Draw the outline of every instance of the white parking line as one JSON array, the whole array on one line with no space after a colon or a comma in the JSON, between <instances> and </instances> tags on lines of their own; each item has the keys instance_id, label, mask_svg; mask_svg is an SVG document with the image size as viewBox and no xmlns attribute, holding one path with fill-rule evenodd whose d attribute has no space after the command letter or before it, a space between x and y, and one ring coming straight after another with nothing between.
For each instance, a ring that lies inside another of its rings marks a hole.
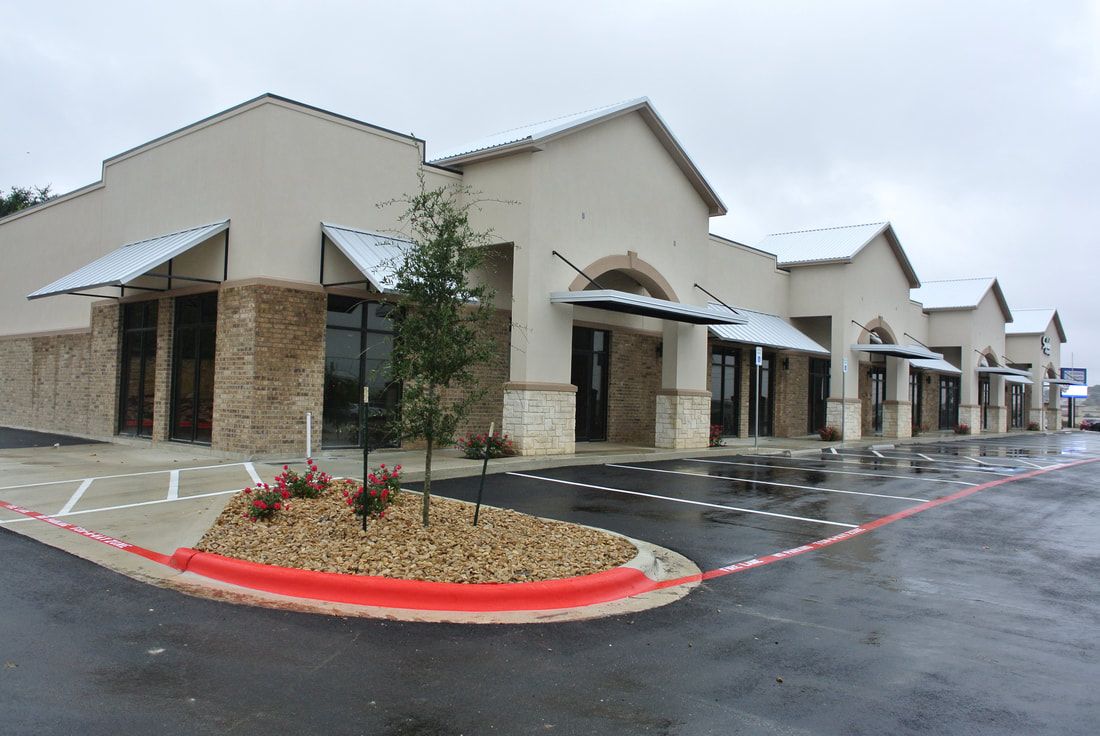
<instances>
[{"instance_id":1,"label":"white parking line","mask_svg":"<svg viewBox=\"0 0 1100 736\"><path fill-rule=\"evenodd\" d=\"M1004 457L992 456L984 460L977 457L951 453L934 453L946 459L935 458L923 453L913 453L932 462L954 463L965 465L961 460L967 460L980 466L998 468L1011 468L1013 463L1019 463L1040 469L1048 466L1038 465L1017 457ZM887 459L897 459L905 455L891 456ZM989 460L1005 460L1007 463L993 462Z\"/></svg>"},{"instance_id":2,"label":"white parking line","mask_svg":"<svg viewBox=\"0 0 1100 736\"><path fill-rule=\"evenodd\" d=\"M886 457L878 451L872 448L871 451L875 456L882 458Z\"/></svg>"},{"instance_id":3,"label":"white parking line","mask_svg":"<svg viewBox=\"0 0 1100 736\"><path fill-rule=\"evenodd\" d=\"M241 490L239 489L190 495L172 499L160 499L78 511L66 512L50 515L49 518L53 518L126 509L159 504L179 502L194 499L205 498L237 493ZM32 521L36 519L26 517L9 520L0 520L0 525L4 525L28 521Z\"/></svg>"},{"instance_id":4,"label":"white parking line","mask_svg":"<svg viewBox=\"0 0 1100 736\"><path fill-rule=\"evenodd\" d=\"M245 462L244 467L252 481L253 485L257 485L262 482L261 478L258 474L252 462Z\"/></svg>"},{"instance_id":5,"label":"white parking line","mask_svg":"<svg viewBox=\"0 0 1100 736\"><path fill-rule=\"evenodd\" d=\"M643 497L685 504L773 517L805 522L850 528L855 528L859 525L782 514L690 500L676 498L622 489L613 488L515 472L509 472L508 475L521 477L549 482L610 492Z\"/></svg>"},{"instance_id":6,"label":"white parking line","mask_svg":"<svg viewBox=\"0 0 1100 736\"><path fill-rule=\"evenodd\" d=\"M76 490L61 509L58 514L68 514L80 499L88 488L92 483L94 479L84 479L80 486Z\"/></svg>"},{"instance_id":7,"label":"white parking line","mask_svg":"<svg viewBox=\"0 0 1100 736\"><path fill-rule=\"evenodd\" d=\"M179 480L180 470L171 470L169 476L169 485L167 497L167 500L176 500L179 496Z\"/></svg>"},{"instance_id":8,"label":"white parking line","mask_svg":"<svg viewBox=\"0 0 1100 736\"><path fill-rule=\"evenodd\" d=\"M689 462L705 463L786 470L797 472L814 472L907 480L927 482L955 484L973 486L979 484L958 480L934 478L927 478L914 475L899 475L879 473L867 473L855 471L839 470L814 467L802 467L756 463L742 463L730 461L699 459L685 459ZM819 460L803 460L796 458L788 458L792 461L806 463L812 463L823 462Z\"/></svg>"},{"instance_id":9,"label":"white parking line","mask_svg":"<svg viewBox=\"0 0 1100 736\"><path fill-rule=\"evenodd\" d=\"M926 503L928 499L913 497L898 496L818 487L743 478L735 476L717 476L705 473L697 473L685 471L676 471L615 464L605 464L610 467L649 472L663 473L708 478L714 480L730 480L743 483L756 484L803 490L883 498Z\"/></svg>"},{"instance_id":10,"label":"white parking line","mask_svg":"<svg viewBox=\"0 0 1100 736\"><path fill-rule=\"evenodd\" d=\"M952 464L950 461L936 460L929 461L947 466L943 469L953 472L963 472L980 473L984 475L1011 475L1013 474L994 470L983 470L975 469L972 463L968 469L964 463L956 463ZM909 457L893 457L893 456L881 458L872 455L853 453L845 453L837 456L841 458L860 458L878 460L898 461L905 462L918 462L917 458Z\"/></svg>"},{"instance_id":11,"label":"white parking line","mask_svg":"<svg viewBox=\"0 0 1100 736\"><path fill-rule=\"evenodd\" d=\"M0 491L72 483L77 483L86 480L101 480L142 476L184 471L217 469L244 466L246 462L190 467L175 469L168 469L92 477L22 484L0 487Z\"/></svg>"}]
</instances>

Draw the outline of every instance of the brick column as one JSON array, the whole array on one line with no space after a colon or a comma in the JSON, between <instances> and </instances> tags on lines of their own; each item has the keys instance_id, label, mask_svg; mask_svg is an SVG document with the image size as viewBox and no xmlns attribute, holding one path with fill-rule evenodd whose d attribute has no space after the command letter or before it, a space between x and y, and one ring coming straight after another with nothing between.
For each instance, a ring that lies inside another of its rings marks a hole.
<instances>
[{"instance_id":1,"label":"brick column","mask_svg":"<svg viewBox=\"0 0 1100 736\"><path fill-rule=\"evenodd\" d=\"M834 427L843 434L842 439L847 440L859 439L862 437L861 416L862 416L860 399L850 397L845 400L838 397L829 397L827 401L827 426Z\"/></svg>"},{"instance_id":2,"label":"brick column","mask_svg":"<svg viewBox=\"0 0 1100 736\"><path fill-rule=\"evenodd\" d=\"M219 293L214 397L213 448L248 454L303 454L305 445L305 412L313 412L314 449L320 446L325 346L326 295L321 291L302 289L260 283L224 286Z\"/></svg>"},{"instance_id":3,"label":"brick column","mask_svg":"<svg viewBox=\"0 0 1100 736\"><path fill-rule=\"evenodd\" d=\"M154 375L154 396L153 423L151 437L154 443L168 440L170 436L173 342L175 300L170 297L159 299L158 310L156 348Z\"/></svg>"},{"instance_id":4,"label":"brick column","mask_svg":"<svg viewBox=\"0 0 1100 736\"><path fill-rule=\"evenodd\" d=\"M120 306L116 301L93 304L91 318L91 333L89 349L88 432L94 435L110 436L115 434L118 410L120 365Z\"/></svg>"}]
</instances>

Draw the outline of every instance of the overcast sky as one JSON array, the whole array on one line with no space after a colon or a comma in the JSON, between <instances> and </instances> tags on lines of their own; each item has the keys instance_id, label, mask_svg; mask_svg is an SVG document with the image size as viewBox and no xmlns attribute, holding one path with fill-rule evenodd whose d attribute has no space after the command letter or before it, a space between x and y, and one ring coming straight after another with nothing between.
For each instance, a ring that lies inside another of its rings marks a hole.
<instances>
[{"instance_id":1,"label":"overcast sky","mask_svg":"<svg viewBox=\"0 0 1100 736\"><path fill-rule=\"evenodd\" d=\"M649 97L731 210L712 222L712 231L753 245L770 232L890 219L922 279L996 275L1014 308L1058 306L1070 338L1062 363L1089 367L1092 384L1100 379L1100 339L1097 222L1100 186L1100 0L1031 2L901 1L572 2L281 2L0 2L0 66L4 78L0 109L0 187L50 184L60 193L99 179L102 159L267 91L427 139L428 155L493 132L642 95Z\"/></svg>"}]
</instances>

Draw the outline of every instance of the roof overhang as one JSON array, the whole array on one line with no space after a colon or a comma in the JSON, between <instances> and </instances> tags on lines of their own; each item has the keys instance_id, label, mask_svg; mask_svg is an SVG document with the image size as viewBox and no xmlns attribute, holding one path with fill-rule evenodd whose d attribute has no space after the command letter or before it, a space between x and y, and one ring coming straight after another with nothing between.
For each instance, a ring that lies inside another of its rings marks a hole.
<instances>
[{"instance_id":1,"label":"roof overhang","mask_svg":"<svg viewBox=\"0 0 1100 736\"><path fill-rule=\"evenodd\" d=\"M63 294L74 294L105 287L123 287L144 275L178 280L220 283L214 279L193 278L174 274L149 274L152 270L170 261L211 238L229 229L230 221L226 220L126 244L67 275L29 294L28 300Z\"/></svg>"},{"instance_id":2,"label":"roof overhang","mask_svg":"<svg viewBox=\"0 0 1100 736\"><path fill-rule=\"evenodd\" d=\"M978 366L976 370L981 375L994 375L1015 376L1019 377L1030 378L1031 374L1027 371L1003 366Z\"/></svg>"},{"instance_id":3,"label":"roof overhang","mask_svg":"<svg viewBox=\"0 0 1100 736\"><path fill-rule=\"evenodd\" d=\"M1046 385L1083 385L1068 379L1048 378L1042 379L1042 383Z\"/></svg>"},{"instance_id":4,"label":"roof overhang","mask_svg":"<svg viewBox=\"0 0 1100 736\"><path fill-rule=\"evenodd\" d=\"M401 257L412 242L381 233L367 230L350 228L322 222L322 234L343 253L374 289L381 293L394 293L397 282L397 271ZM321 285L330 286L364 282L341 282Z\"/></svg>"},{"instance_id":5,"label":"roof overhang","mask_svg":"<svg viewBox=\"0 0 1100 736\"><path fill-rule=\"evenodd\" d=\"M1004 379L1006 383L1023 384L1031 385L1035 382L1032 379L1028 377L1011 375L1006 375Z\"/></svg>"},{"instance_id":6,"label":"roof overhang","mask_svg":"<svg viewBox=\"0 0 1100 736\"><path fill-rule=\"evenodd\" d=\"M729 313L721 314L705 308L614 290L586 290L584 291L554 292L550 293L550 302L556 304L570 304L616 312L700 325L737 325L746 324L746 319Z\"/></svg>"},{"instance_id":7,"label":"roof overhang","mask_svg":"<svg viewBox=\"0 0 1100 736\"><path fill-rule=\"evenodd\" d=\"M857 344L851 346L851 350L866 352L873 355L884 355L893 357L909 359L942 360L944 356L919 346L892 344Z\"/></svg>"},{"instance_id":8,"label":"roof overhang","mask_svg":"<svg viewBox=\"0 0 1100 736\"><path fill-rule=\"evenodd\" d=\"M910 360L910 367L925 370L929 370L952 375L961 375L962 371L941 357L937 359L914 359Z\"/></svg>"},{"instance_id":9,"label":"roof overhang","mask_svg":"<svg viewBox=\"0 0 1100 736\"><path fill-rule=\"evenodd\" d=\"M603 109L590 116L572 117L563 125L549 126L535 135L527 135L518 139L464 152L444 155L430 160L433 165L462 169L465 165L526 151L540 151L545 143L617 117L637 111L707 205L710 216L726 215L726 206L648 99L643 97L626 101Z\"/></svg>"},{"instance_id":10,"label":"roof overhang","mask_svg":"<svg viewBox=\"0 0 1100 736\"><path fill-rule=\"evenodd\" d=\"M719 314L741 317L745 321L738 325L732 324L714 325L710 327L711 334L721 340L776 349L802 352L826 356L830 355L829 351L785 319L779 316L738 308L730 308L717 304L709 304L708 309Z\"/></svg>"}]
</instances>

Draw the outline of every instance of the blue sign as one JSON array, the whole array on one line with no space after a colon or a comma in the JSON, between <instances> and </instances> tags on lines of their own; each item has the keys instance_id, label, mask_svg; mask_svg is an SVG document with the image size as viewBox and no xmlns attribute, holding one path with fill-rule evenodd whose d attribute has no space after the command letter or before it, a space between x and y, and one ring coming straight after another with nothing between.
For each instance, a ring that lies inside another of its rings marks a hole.
<instances>
[{"instance_id":1,"label":"blue sign","mask_svg":"<svg viewBox=\"0 0 1100 736\"><path fill-rule=\"evenodd\" d=\"M1077 384L1087 385L1087 369L1083 368L1063 368L1060 369L1060 377L1064 380L1070 380Z\"/></svg>"}]
</instances>

